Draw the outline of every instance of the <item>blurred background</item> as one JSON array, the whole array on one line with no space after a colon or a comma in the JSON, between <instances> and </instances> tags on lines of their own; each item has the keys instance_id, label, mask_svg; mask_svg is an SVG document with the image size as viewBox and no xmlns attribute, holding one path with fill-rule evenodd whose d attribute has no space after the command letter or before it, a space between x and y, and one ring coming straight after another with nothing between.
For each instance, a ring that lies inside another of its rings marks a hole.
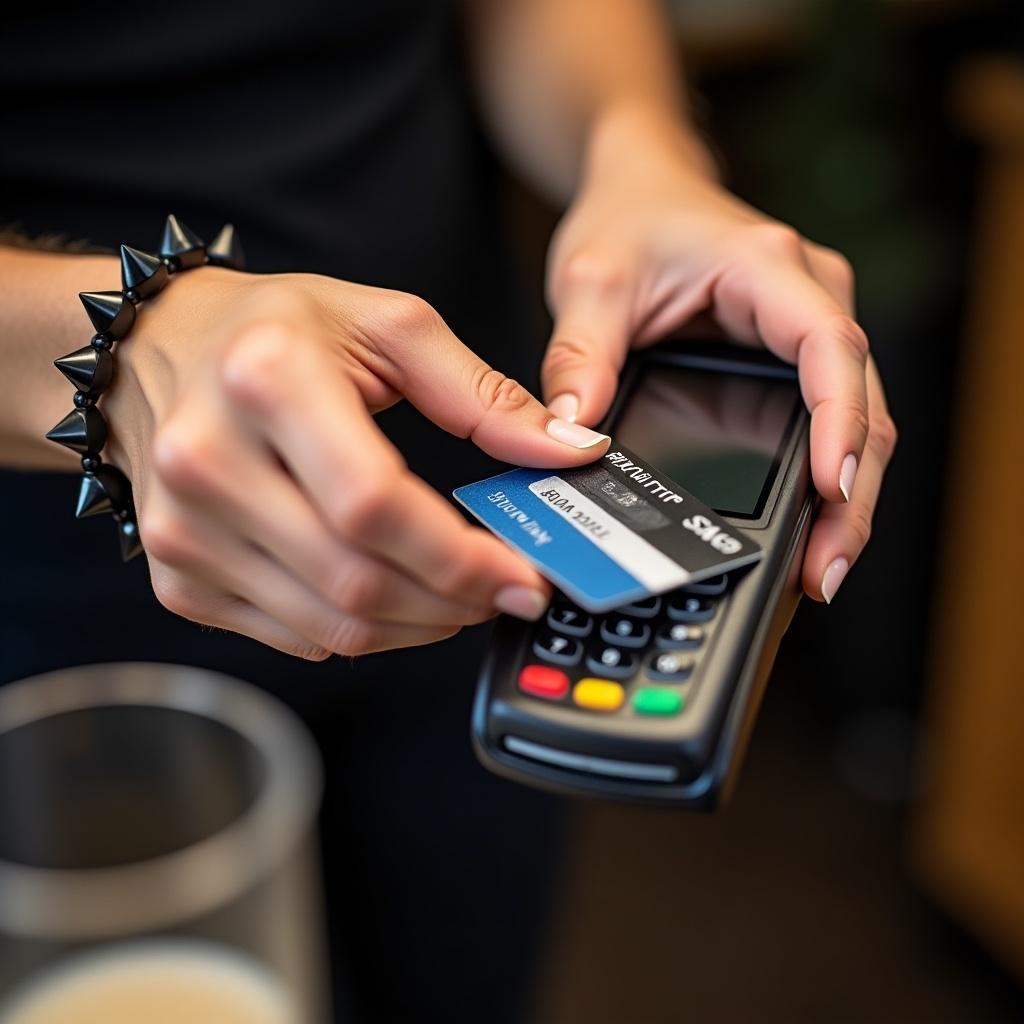
<instances>
[{"instance_id":1,"label":"blurred background","mask_svg":"<svg viewBox=\"0 0 1024 1024\"><path fill-rule=\"evenodd\" d=\"M857 273L859 311L887 386L901 440L878 507L873 541L831 609L804 601L781 650L734 802L712 819L590 804L579 806L535 1019L546 1024L694 1021L1020 1021L1024 1015L1024 662L1018 635L1024 608L1014 514L1022 505L1024 455L1024 18L1023 6L963 0L672 0L671 10L699 121L717 149L728 182L746 200L849 256ZM514 199L533 259L540 259L553 214L520 192Z\"/></svg>"},{"instance_id":2,"label":"blurred background","mask_svg":"<svg viewBox=\"0 0 1024 1024\"><path fill-rule=\"evenodd\" d=\"M690 1024L1024 1021L1024 649L1023 550L1017 520L1024 489L1024 2L1005 0L665 0L691 87L694 115L717 152L726 182L744 199L849 257L857 273L859 313L879 363L901 439L883 491L871 544L830 608L804 600L783 644L732 804L709 816L559 800L490 776L472 760L467 732L472 676L486 634L467 630L423 672L419 650L312 667L207 631L134 598L145 566L96 578L109 590L95 604L116 610L118 660L196 661L246 677L287 699L327 756L320 847L336 1007L361 1020L430 1020L412 1008L425 992L459 1020L519 1019L521 958L540 964L523 1024ZM160 926L227 941L288 976L320 973L315 918L321 907L310 811L294 830L304 851L246 889L226 914ZM107 635L50 598L67 567L47 551L53 572L33 554L31 582L65 640L52 651L20 642L16 587L0 620L0 676L107 659ZM386 244L364 265L364 240L356 234L308 255L298 234L277 236L264 225L264 260L372 273L392 252ZM508 181L508 208L541 303L543 257L557 214L515 181ZM466 323L493 322L488 290L438 274L439 306L467 304ZM471 461L437 459L438 444L458 444L408 419L411 462L445 461L458 484L472 478ZM567 851L557 867L551 923L539 948L532 943L533 913L542 909L563 807L571 815ZM210 798L218 795L189 735L162 758ZM239 792L260 791L246 744L210 743ZM133 746L94 741L116 782L135 783L123 757L150 748L136 725ZM35 799L22 749L0 774L0 797ZM102 839L94 806L81 798L79 748L70 747L73 817ZM427 220L389 282L406 288L434 223ZM0 872L0 921L18 902L20 875ZM261 125L277 82L255 65L266 92L246 107ZM453 193L432 212L478 209L452 179ZM278 183L285 193L302 180L320 200L340 188L301 176ZM370 171L391 161L385 146L353 178L385 189ZM111 203L101 188L79 215L103 220ZM69 518L56 502L34 511L42 524ZM265 845L245 830L237 844L258 861ZM0 830L18 836L18 816L2 811ZM19 955L49 959L31 935ZM136 898L122 902L145 919L154 908ZM66 695L76 688L62 676L46 684ZM281 804L293 813L303 805L288 789ZM0 991L4 970L19 966L0 948ZM472 245L490 254L487 224ZM474 272L501 280L487 259ZM285 833L269 814L266 835ZM97 916L109 927L111 900ZM152 888L173 904L172 887Z\"/></svg>"}]
</instances>

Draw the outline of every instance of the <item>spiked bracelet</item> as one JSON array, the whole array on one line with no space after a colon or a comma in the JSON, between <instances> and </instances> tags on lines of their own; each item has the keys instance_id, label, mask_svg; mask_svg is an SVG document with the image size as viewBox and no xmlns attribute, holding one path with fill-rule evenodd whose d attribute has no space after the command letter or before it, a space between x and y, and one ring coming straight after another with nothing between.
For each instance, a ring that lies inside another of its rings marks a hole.
<instances>
[{"instance_id":1,"label":"spiked bracelet","mask_svg":"<svg viewBox=\"0 0 1024 1024\"><path fill-rule=\"evenodd\" d=\"M142 552L130 482L118 468L102 463L101 452L107 439L107 424L96 403L113 379L113 347L126 337L135 323L137 305L164 289L171 274L209 264L243 270L244 258L232 225L225 225L209 247L173 215L167 217L158 255L121 245L120 250L123 291L83 292L79 296L96 331L88 345L56 360L54 364L75 387L74 409L46 434L47 438L80 454L83 473L75 513L78 519L102 513L112 513L117 523L122 557L125 562Z\"/></svg>"}]
</instances>

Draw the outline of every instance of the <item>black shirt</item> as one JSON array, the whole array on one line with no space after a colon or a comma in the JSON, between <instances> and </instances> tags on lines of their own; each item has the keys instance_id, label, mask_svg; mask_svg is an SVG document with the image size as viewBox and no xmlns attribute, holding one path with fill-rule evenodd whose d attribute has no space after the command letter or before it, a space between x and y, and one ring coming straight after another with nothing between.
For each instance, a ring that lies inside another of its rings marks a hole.
<instances>
[{"instance_id":1,"label":"black shirt","mask_svg":"<svg viewBox=\"0 0 1024 1024\"><path fill-rule=\"evenodd\" d=\"M460 337L496 365L526 381L534 380L541 338L503 235L497 173L474 120L459 53L457 4L443 0L379 0L335 3L182 0L173 4L39 3L14 7L6 19L0 75L3 144L0 148L0 223L16 223L30 233L57 232L114 248L121 242L153 250L168 211L208 239L226 220L235 223L253 272L308 271L414 292L432 302ZM336 975L352 964L352 1005L428 1019L432 1008L462 1020L452 1001L466 999L466 1019L515 1020L522 967L531 957L531 930L545 872L554 803L486 776L468 754L468 707L484 634L477 629L427 649L309 665L243 638L202 628L168 614L152 597L144 558L122 567L111 520L72 518L77 479L71 475L0 472L4 529L0 535L0 679L12 679L75 663L155 659L207 666L256 682L287 700L313 726L326 757L325 866L334 919ZM402 406L380 418L412 466L443 493L494 468L470 444L447 437ZM508 948L480 944L500 917ZM413 867L403 875L386 870L395 856ZM83 311L82 344L90 334Z\"/></svg>"}]
</instances>

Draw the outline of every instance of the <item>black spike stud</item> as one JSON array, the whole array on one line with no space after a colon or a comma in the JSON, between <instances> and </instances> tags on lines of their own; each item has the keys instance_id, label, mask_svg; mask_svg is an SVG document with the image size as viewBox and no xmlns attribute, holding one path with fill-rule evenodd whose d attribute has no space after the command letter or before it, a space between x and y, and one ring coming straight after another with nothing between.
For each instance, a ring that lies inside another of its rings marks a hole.
<instances>
[{"instance_id":1,"label":"black spike stud","mask_svg":"<svg viewBox=\"0 0 1024 1024\"><path fill-rule=\"evenodd\" d=\"M124 474L114 466L101 465L92 473L87 473L82 477L75 514L78 519L130 507L130 484Z\"/></svg>"},{"instance_id":2,"label":"black spike stud","mask_svg":"<svg viewBox=\"0 0 1024 1024\"><path fill-rule=\"evenodd\" d=\"M229 223L224 225L213 241L207 248L207 260L212 264L241 271L245 269L245 257L244 252L233 225Z\"/></svg>"},{"instance_id":3,"label":"black spike stud","mask_svg":"<svg viewBox=\"0 0 1024 1024\"><path fill-rule=\"evenodd\" d=\"M126 563L143 551L137 525L133 518L129 517L118 523L120 545L122 560Z\"/></svg>"},{"instance_id":4,"label":"black spike stud","mask_svg":"<svg viewBox=\"0 0 1024 1024\"><path fill-rule=\"evenodd\" d=\"M62 373L80 392L90 395L99 395L108 387L112 378L113 360L109 350L95 348L89 345L56 360L54 364Z\"/></svg>"},{"instance_id":5,"label":"black spike stud","mask_svg":"<svg viewBox=\"0 0 1024 1024\"><path fill-rule=\"evenodd\" d=\"M47 439L63 445L80 454L95 454L102 449L107 437L107 425L101 413L93 407L74 409L68 414L46 434Z\"/></svg>"},{"instance_id":6,"label":"black spike stud","mask_svg":"<svg viewBox=\"0 0 1024 1024\"><path fill-rule=\"evenodd\" d=\"M80 293L80 298L97 332L102 335L106 335L116 340L126 336L135 322L136 312L134 305L124 297L122 293L117 291Z\"/></svg>"},{"instance_id":7,"label":"black spike stud","mask_svg":"<svg viewBox=\"0 0 1024 1024\"><path fill-rule=\"evenodd\" d=\"M83 518L112 511L113 506L109 496L101 480L96 475L88 474L82 477L75 512L76 518Z\"/></svg>"},{"instance_id":8,"label":"black spike stud","mask_svg":"<svg viewBox=\"0 0 1024 1024\"><path fill-rule=\"evenodd\" d=\"M156 294L167 284L169 277L167 269L161 261L160 257L126 245L122 244L120 250L123 288L125 292L131 291L141 300Z\"/></svg>"},{"instance_id":9,"label":"black spike stud","mask_svg":"<svg viewBox=\"0 0 1024 1024\"><path fill-rule=\"evenodd\" d=\"M167 217L160 247L160 256L170 261L179 269L186 269L203 265L206 253L204 242L172 214Z\"/></svg>"}]
</instances>

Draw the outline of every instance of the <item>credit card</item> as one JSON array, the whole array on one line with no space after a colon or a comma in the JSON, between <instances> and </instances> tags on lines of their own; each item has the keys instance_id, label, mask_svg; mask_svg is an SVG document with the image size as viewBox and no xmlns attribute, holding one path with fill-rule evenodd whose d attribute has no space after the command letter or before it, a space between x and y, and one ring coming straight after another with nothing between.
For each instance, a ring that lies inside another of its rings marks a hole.
<instances>
[{"instance_id":1,"label":"credit card","mask_svg":"<svg viewBox=\"0 0 1024 1024\"><path fill-rule=\"evenodd\" d=\"M456 489L453 496L484 525L530 560L540 573L586 610L598 613L753 563L763 556L760 546L666 475L614 440L606 455L595 463L573 469L516 469Z\"/></svg>"}]
</instances>

